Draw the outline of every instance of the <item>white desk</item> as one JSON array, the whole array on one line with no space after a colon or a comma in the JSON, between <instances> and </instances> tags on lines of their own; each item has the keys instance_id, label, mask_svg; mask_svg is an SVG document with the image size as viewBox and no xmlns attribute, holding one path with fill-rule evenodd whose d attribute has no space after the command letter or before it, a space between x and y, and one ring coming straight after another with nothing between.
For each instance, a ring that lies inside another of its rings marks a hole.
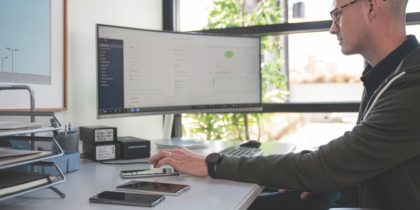
<instances>
[{"instance_id":1,"label":"white desk","mask_svg":"<svg viewBox=\"0 0 420 210\"><path fill-rule=\"evenodd\" d=\"M88 201L89 197L106 190L115 190L116 186L128 181L121 179L119 174L121 170L148 168L149 164L108 165L98 163L83 159L82 158L80 170L72 173L66 174L66 182L56 186L66 194L64 200L48 189L39 190L25 195L0 202L0 209L9 210L111 210L152 209L148 207L142 207L118 205L91 203ZM165 201L152 208L155 210L174 210L178 209L187 210L203 210L207 209L212 210L221 209L246 209L259 194L263 188L255 184L243 183L232 181L208 178L197 178L185 175L180 176L152 178L142 178L144 180L179 183L191 185L191 189L178 196L166 196ZM212 150L219 151L223 145L217 143L204 151L212 152Z\"/></svg>"}]
</instances>

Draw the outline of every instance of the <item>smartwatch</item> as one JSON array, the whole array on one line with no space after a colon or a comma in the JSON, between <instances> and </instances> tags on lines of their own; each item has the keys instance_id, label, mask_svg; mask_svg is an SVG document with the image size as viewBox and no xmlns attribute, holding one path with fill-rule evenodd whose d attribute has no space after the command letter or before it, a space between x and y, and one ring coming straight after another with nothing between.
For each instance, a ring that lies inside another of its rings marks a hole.
<instances>
[{"instance_id":1,"label":"smartwatch","mask_svg":"<svg viewBox=\"0 0 420 210\"><path fill-rule=\"evenodd\" d=\"M209 176L213 178L218 178L216 174L216 168L218 164L220 164L224 156L218 153L210 153L206 158L206 160L208 171Z\"/></svg>"}]
</instances>

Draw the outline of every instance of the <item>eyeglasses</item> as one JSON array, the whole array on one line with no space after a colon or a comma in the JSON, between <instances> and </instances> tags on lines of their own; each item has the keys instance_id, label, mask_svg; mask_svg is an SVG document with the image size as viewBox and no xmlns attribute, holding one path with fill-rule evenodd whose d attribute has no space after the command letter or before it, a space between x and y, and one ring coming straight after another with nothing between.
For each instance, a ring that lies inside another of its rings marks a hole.
<instances>
[{"instance_id":1,"label":"eyeglasses","mask_svg":"<svg viewBox=\"0 0 420 210\"><path fill-rule=\"evenodd\" d=\"M347 7L348 7L357 3L362 0L354 0L346 4L331 11L330 14L334 24L338 27L340 26L340 22L342 14L342 10Z\"/></svg>"}]
</instances>

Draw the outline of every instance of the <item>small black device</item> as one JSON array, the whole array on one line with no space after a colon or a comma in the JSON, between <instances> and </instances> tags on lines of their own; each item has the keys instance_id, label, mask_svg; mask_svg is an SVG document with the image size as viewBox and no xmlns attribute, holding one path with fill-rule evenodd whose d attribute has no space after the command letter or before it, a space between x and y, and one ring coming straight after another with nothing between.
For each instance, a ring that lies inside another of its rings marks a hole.
<instances>
[{"instance_id":1,"label":"small black device","mask_svg":"<svg viewBox=\"0 0 420 210\"><path fill-rule=\"evenodd\" d=\"M123 184L116 187L117 191L131 192L142 193L152 194L167 195L178 195L187 190L191 188L189 185L178 184L168 183L155 182L141 181L137 181L133 180Z\"/></svg>"},{"instance_id":2,"label":"small black device","mask_svg":"<svg viewBox=\"0 0 420 210\"><path fill-rule=\"evenodd\" d=\"M142 206L151 207L155 206L161 202L165 199L165 195L156 195L144 194L134 193L122 192L108 191L104 191L94 196L89 198L89 202L101 203L120 204L129 205Z\"/></svg>"},{"instance_id":3,"label":"small black device","mask_svg":"<svg viewBox=\"0 0 420 210\"><path fill-rule=\"evenodd\" d=\"M217 178L217 176L215 172L215 170L218 164L220 164L223 158L223 155L218 153L210 153L206 158L206 162L208 170L208 174L213 178Z\"/></svg>"},{"instance_id":4,"label":"small black device","mask_svg":"<svg viewBox=\"0 0 420 210\"><path fill-rule=\"evenodd\" d=\"M150 157L150 141L148 140L138 138L129 136L125 136L121 137L118 137L117 140L120 150L119 155L120 153L120 159L128 159L145 158Z\"/></svg>"},{"instance_id":5,"label":"small black device","mask_svg":"<svg viewBox=\"0 0 420 210\"><path fill-rule=\"evenodd\" d=\"M165 176L174 176L179 175L179 172L176 171L172 168L152 168L154 169L138 170L122 170L120 174L122 179L137 178L154 177Z\"/></svg>"},{"instance_id":6,"label":"small black device","mask_svg":"<svg viewBox=\"0 0 420 210\"><path fill-rule=\"evenodd\" d=\"M259 148L261 146L261 142L254 140L250 140L248 141L247 141L239 145L241 147L257 148Z\"/></svg>"}]
</instances>

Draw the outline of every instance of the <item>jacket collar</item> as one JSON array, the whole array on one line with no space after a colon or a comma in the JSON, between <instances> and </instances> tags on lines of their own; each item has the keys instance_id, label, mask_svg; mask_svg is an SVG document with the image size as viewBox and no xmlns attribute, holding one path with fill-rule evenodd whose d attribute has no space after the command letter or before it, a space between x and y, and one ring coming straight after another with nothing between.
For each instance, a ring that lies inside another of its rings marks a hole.
<instances>
[{"instance_id":1,"label":"jacket collar","mask_svg":"<svg viewBox=\"0 0 420 210\"><path fill-rule=\"evenodd\" d=\"M376 89L379 85L383 83L385 79L389 77L395 70L404 58L411 52L416 48L420 47L420 45L418 41L414 35L409 35L405 41L393 51L383 59L383 60L373 67L370 64L366 67L361 78L362 81L365 87L369 89L371 88Z\"/></svg>"}]
</instances>

